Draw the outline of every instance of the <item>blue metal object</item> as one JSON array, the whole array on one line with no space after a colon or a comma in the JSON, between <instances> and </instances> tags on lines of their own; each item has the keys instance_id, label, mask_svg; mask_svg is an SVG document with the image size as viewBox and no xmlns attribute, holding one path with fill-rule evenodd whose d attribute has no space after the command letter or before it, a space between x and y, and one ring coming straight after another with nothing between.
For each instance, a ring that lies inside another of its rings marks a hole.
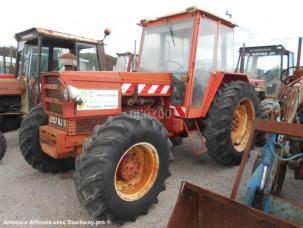
<instances>
[{"instance_id":1,"label":"blue metal object","mask_svg":"<svg viewBox=\"0 0 303 228\"><path fill-rule=\"evenodd\" d=\"M249 181L247 181L243 191L241 191L240 195L241 203L251 206L253 204L255 197L257 189L259 188L261 184L262 176L264 169L264 165L261 163L257 168L251 177L250 177Z\"/></svg>"},{"instance_id":2,"label":"blue metal object","mask_svg":"<svg viewBox=\"0 0 303 228\"><path fill-rule=\"evenodd\" d=\"M292 158L283 158L282 151L283 153L284 148L279 145L278 141L279 135L277 134L272 134L269 140L262 150L261 159L258 166L254 171L252 175L248 180L242 189L240 196L241 203L251 206L255 205L257 200L259 200L258 204L260 208L256 208L263 211L266 213L271 214L275 216L292 222L298 225L303 226L303 207L292 203L291 202L271 194L272 192L273 186L276 180L280 166L279 163L282 161L286 161ZM280 152L280 155L277 153Z\"/></svg>"},{"instance_id":3,"label":"blue metal object","mask_svg":"<svg viewBox=\"0 0 303 228\"><path fill-rule=\"evenodd\" d=\"M268 168L272 166L274 156L272 152L271 151L273 150L277 136L276 134L273 134L268 142L264 147L262 151L260 164L257 167L252 175L246 183L244 188L243 189L240 194L241 203L251 206L255 200L256 192L261 186L262 178L266 177L266 172L264 175L264 172L268 171Z\"/></svg>"}]
</instances>

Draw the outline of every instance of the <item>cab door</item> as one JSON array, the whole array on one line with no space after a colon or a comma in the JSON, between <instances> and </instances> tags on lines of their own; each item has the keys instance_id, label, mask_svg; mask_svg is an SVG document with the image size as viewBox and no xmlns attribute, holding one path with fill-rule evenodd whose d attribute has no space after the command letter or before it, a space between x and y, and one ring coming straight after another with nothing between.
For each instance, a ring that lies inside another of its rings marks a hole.
<instances>
[{"instance_id":1,"label":"cab door","mask_svg":"<svg viewBox=\"0 0 303 228\"><path fill-rule=\"evenodd\" d=\"M25 99L23 106L23 111L28 112L32 108L39 102L37 94L39 94L39 76L41 72L46 72L48 68L49 52L49 47L41 47L41 52L40 56L38 46L25 44L21 56L21 65L19 69L18 76L24 78L26 86Z\"/></svg>"},{"instance_id":2,"label":"cab door","mask_svg":"<svg viewBox=\"0 0 303 228\"><path fill-rule=\"evenodd\" d=\"M221 22L205 17L200 17L195 58L191 89L190 104L188 115L189 118L197 118L204 117L206 114L205 109L208 97L208 93L211 89L216 75L215 73L220 71L224 72L233 70L233 28L220 23Z\"/></svg>"}]
</instances>

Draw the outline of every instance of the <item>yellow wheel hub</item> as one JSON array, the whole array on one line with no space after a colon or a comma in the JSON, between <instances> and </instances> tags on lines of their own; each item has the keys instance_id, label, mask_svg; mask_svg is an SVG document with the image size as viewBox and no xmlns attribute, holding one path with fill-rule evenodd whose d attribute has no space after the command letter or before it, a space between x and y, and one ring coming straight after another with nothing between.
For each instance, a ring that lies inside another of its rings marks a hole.
<instances>
[{"instance_id":1,"label":"yellow wheel hub","mask_svg":"<svg viewBox=\"0 0 303 228\"><path fill-rule=\"evenodd\" d=\"M114 182L116 191L120 198L127 201L134 201L144 196L153 186L158 174L159 166L159 158L157 149L151 144L146 142L141 142L143 143L138 143L129 148L123 155L117 165L115 174L115 178Z\"/></svg>"},{"instance_id":2,"label":"yellow wheel hub","mask_svg":"<svg viewBox=\"0 0 303 228\"><path fill-rule=\"evenodd\" d=\"M238 105L234 113L232 126L231 133L231 139L234 147L237 152L243 152L245 149L248 143L249 136L252 129L254 117L255 117L255 112L254 107L251 101L247 99L243 99Z\"/></svg>"}]
</instances>

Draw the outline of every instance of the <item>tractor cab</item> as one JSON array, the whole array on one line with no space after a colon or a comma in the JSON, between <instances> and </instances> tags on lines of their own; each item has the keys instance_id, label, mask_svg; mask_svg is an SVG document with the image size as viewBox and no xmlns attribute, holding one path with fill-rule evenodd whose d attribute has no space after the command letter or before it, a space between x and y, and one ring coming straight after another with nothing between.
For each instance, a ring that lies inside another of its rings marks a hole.
<instances>
[{"instance_id":1,"label":"tractor cab","mask_svg":"<svg viewBox=\"0 0 303 228\"><path fill-rule=\"evenodd\" d=\"M293 75L294 57L294 53L290 51L285 49L284 45L271 45L269 46L240 47L239 52L239 56L236 71L244 72L249 75L251 82L255 85L258 92L265 94L260 97L276 97L281 84L281 75L284 70L289 69L288 75ZM241 69L241 56L243 56L243 69Z\"/></svg>"},{"instance_id":2,"label":"tractor cab","mask_svg":"<svg viewBox=\"0 0 303 228\"><path fill-rule=\"evenodd\" d=\"M67 53L71 53L76 56L77 63L76 70L81 71L95 71L104 70L105 67L103 42L101 41L81 37L63 33L39 28L33 28L16 34L15 37L18 42L16 76L25 76L32 80L37 79L41 72L61 71L64 67L60 62L60 57Z\"/></svg>"},{"instance_id":3,"label":"tractor cab","mask_svg":"<svg viewBox=\"0 0 303 228\"><path fill-rule=\"evenodd\" d=\"M40 99L37 95L40 93L39 88L40 76L42 72L60 71L69 70L65 66L65 62L61 60L65 56L73 56L74 60L74 69L78 71L94 71L105 70L105 55L102 41L95 40L78 36L63 33L39 28L34 28L15 34L15 37L18 42L16 64L15 77L27 80L26 86L28 95L29 106L28 110L32 108L35 104L40 103Z\"/></svg>"},{"instance_id":4,"label":"tractor cab","mask_svg":"<svg viewBox=\"0 0 303 228\"><path fill-rule=\"evenodd\" d=\"M171 72L173 76L173 86L174 88L172 101L174 105L182 106L188 110L188 117L194 117L201 116L202 108L206 104L204 98L212 73L220 71L233 71L233 41L235 24L202 10L192 7L183 12L154 19L149 19L141 21L143 28L143 34L139 59L139 66L138 71L147 72Z\"/></svg>"}]
</instances>

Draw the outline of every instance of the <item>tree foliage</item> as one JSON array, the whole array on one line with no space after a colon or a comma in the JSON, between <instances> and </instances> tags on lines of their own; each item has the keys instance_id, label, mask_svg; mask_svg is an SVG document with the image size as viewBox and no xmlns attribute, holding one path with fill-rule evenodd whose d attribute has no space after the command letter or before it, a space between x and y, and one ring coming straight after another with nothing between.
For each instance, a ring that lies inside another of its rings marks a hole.
<instances>
[{"instance_id":1,"label":"tree foliage","mask_svg":"<svg viewBox=\"0 0 303 228\"><path fill-rule=\"evenodd\" d=\"M0 47L0 55L3 56L4 54L8 57L10 57L10 55L15 58L16 56L16 48L14 47Z\"/></svg>"},{"instance_id":2,"label":"tree foliage","mask_svg":"<svg viewBox=\"0 0 303 228\"><path fill-rule=\"evenodd\" d=\"M116 63L116 57L114 57L110 55L106 55L106 63L107 67L106 67L108 71L112 71L113 69L113 67Z\"/></svg>"}]
</instances>

